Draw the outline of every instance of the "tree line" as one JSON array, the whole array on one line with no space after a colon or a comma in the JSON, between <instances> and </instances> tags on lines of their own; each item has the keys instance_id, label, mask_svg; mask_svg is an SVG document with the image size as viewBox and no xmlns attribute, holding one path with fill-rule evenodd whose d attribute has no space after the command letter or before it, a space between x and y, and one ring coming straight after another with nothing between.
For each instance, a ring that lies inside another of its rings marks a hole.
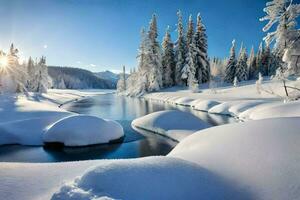
<instances>
[{"instance_id":1,"label":"tree line","mask_svg":"<svg viewBox=\"0 0 300 200\"><path fill-rule=\"evenodd\" d=\"M2 49L0 52L0 92L35 92L42 93L47 92L48 84L49 83L48 76L48 72L46 63L46 59L43 55L41 58L33 60L30 56L28 60L29 61L21 63L18 55L19 51L12 43L9 50L6 54Z\"/></svg>"},{"instance_id":2,"label":"tree line","mask_svg":"<svg viewBox=\"0 0 300 200\"><path fill-rule=\"evenodd\" d=\"M137 70L133 70L125 82L122 77L118 84L118 92L124 92L128 95L135 96L141 95L147 92L157 91L161 89L178 85L179 86L187 86L193 89L198 88L198 85L210 81L210 73L209 60L207 54L207 42L206 29L202 21L200 14L197 15L196 28L194 24L192 16L189 17L187 30L185 34L183 22L182 14L179 10L177 13L178 18L177 29L177 39L175 43L172 41L169 26L166 30L161 46L157 39L158 35L157 26L157 19L156 14L152 15L147 32L143 27L141 31L141 41L138 53L138 65Z\"/></svg>"},{"instance_id":3,"label":"tree line","mask_svg":"<svg viewBox=\"0 0 300 200\"><path fill-rule=\"evenodd\" d=\"M300 13L300 4L294 4L291 0L273 0L266 3L264 10L266 16L262 17L259 21L268 21L263 30L267 35L260 44L256 53L253 46L248 57L247 48L242 44L237 56L236 53L236 43L234 39L230 50L229 57L224 59L214 58L209 58L207 54L208 45L207 40L206 29L202 21L200 14L198 13L195 28L192 16L189 17L185 31L182 17L182 13L178 10L177 35L177 39L173 44L169 27L167 27L161 46L158 41L157 22L155 13L152 17L147 32L143 28L141 32L141 43L138 52L138 65L137 70L131 70L129 78L122 77L118 84L117 88L120 93L132 96L138 96L148 92L157 91L163 88L175 86L187 86L192 90L197 91L201 83L219 81L232 84L241 81L256 79L261 76L273 76L282 77L282 73L294 74L300 72L300 67L298 63L298 57L294 55L300 48L299 40L300 36L299 30L296 29L297 19ZM287 57L284 63L283 56ZM294 53L292 56L290 52Z\"/></svg>"}]
</instances>

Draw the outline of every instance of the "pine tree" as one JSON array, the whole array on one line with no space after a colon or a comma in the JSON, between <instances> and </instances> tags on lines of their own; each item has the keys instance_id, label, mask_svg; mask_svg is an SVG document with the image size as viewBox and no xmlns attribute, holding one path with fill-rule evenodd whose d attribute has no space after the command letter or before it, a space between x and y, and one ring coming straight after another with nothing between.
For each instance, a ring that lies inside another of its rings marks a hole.
<instances>
[{"instance_id":1,"label":"pine tree","mask_svg":"<svg viewBox=\"0 0 300 200\"><path fill-rule=\"evenodd\" d=\"M26 68L22 65L20 65L19 61L18 52L19 52L17 48L16 49L13 43L12 43L10 47L9 52L8 54L4 56L7 60L7 69L6 69L8 74L11 79L12 84L17 88L17 92L22 92L26 90L25 85L26 85L27 73Z\"/></svg>"},{"instance_id":2,"label":"pine tree","mask_svg":"<svg viewBox=\"0 0 300 200\"><path fill-rule=\"evenodd\" d=\"M138 69L139 83L145 86L143 89L147 89L149 84L148 77L149 76L148 71L150 70L148 65L147 64L149 61L149 39L146 33L144 28L142 28L141 31L141 41L140 46L138 52L138 57L137 55L138 61ZM135 68L133 71L133 74L135 74ZM132 76L130 80L129 78L129 81L133 79ZM141 91L142 94L142 92L144 93L146 91ZM129 84L128 87L130 87ZM132 89L133 88L129 89L132 90ZM143 83L141 82L144 81Z\"/></svg>"},{"instance_id":3,"label":"pine tree","mask_svg":"<svg viewBox=\"0 0 300 200\"><path fill-rule=\"evenodd\" d=\"M236 65L235 48L235 40L232 41L232 46L230 50L230 56L227 62L226 68L225 70L225 74L224 81L228 83L233 83L235 77Z\"/></svg>"},{"instance_id":4,"label":"pine tree","mask_svg":"<svg viewBox=\"0 0 300 200\"><path fill-rule=\"evenodd\" d=\"M163 37L162 47L163 51L162 58L163 74L162 78L164 87L169 87L174 85L175 79L175 66L176 68L175 60L174 49L174 45L171 40L170 31L170 29L168 25L164 38Z\"/></svg>"},{"instance_id":5,"label":"pine tree","mask_svg":"<svg viewBox=\"0 0 300 200\"><path fill-rule=\"evenodd\" d=\"M188 25L186 37L187 43L187 47L191 44L194 36L194 24L192 19L192 15L189 16Z\"/></svg>"},{"instance_id":6,"label":"pine tree","mask_svg":"<svg viewBox=\"0 0 300 200\"><path fill-rule=\"evenodd\" d=\"M187 56L186 61L186 65L185 65L183 73L186 74L186 85L190 87L192 89L194 88L197 83L198 85L198 81L196 78L196 60L195 53L196 51L195 42L194 38L193 38L191 43L189 44ZM183 78L185 78L184 76Z\"/></svg>"},{"instance_id":7,"label":"pine tree","mask_svg":"<svg viewBox=\"0 0 300 200\"><path fill-rule=\"evenodd\" d=\"M186 59L186 51L187 53L186 44L186 40L184 34L184 30L183 26L181 10L177 12L178 19L177 28L178 36L177 40L175 44L175 57L176 61L175 78L175 84L178 85L183 85L182 77L185 77L183 76L182 75L182 71L185 65Z\"/></svg>"},{"instance_id":8,"label":"pine tree","mask_svg":"<svg viewBox=\"0 0 300 200\"><path fill-rule=\"evenodd\" d=\"M250 55L247 63L248 67L248 76L250 80L253 79L255 79L257 74L256 61L256 56L254 51L254 47L252 46L250 53Z\"/></svg>"},{"instance_id":9,"label":"pine tree","mask_svg":"<svg viewBox=\"0 0 300 200\"><path fill-rule=\"evenodd\" d=\"M210 77L210 66L208 57L207 53L207 49L208 47L207 42L206 29L202 22L201 18L200 13L198 13L197 18L197 24L196 31L194 36L195 38L196 58L196 75L199 82L200 83L204 83L209 81Z\"/></svg>"},{"instance_id":10,"label":"pine tree","mask_svg":"<svg viewBox=\"0 0 300 200\"><path fill-rule=\"evenodd\" d=\"M242 49L241 49L239 57L237 62L235 75L239 82L242 81L248 80L248 72L247 67L248 69L247 62L247 56L246 49L242 47Z\"/></svg>"},{"instance_id":11,"label":"pine tree","mask_svg":"<svg viewBox=\"0 0 300 200\"><path fill-rule=\"evenodd\" d=\"M38 80L37 81L37 87L36 92L42 93L46 93L48 88L48 70L46 64L46 59L45 57L41 57L38 63L36 70L38 70L37 75Z\"/></svg>"},{"instance_id":12,"label":"pine tree","mask_svg":"<svg viewBox=\"0 0 300 200\"><path fill-rule=\"evenodd\" d=\"M270 49L269 44L266 44L263 50L262 61L262 72L263 76L269 76L271 73L271 58L272 60Z\"/></svg>"},{"instance_id":13,"label":"pine tree","mask_svg":"<svg viewBox=\"0 0 300 200\"><path fill-rule=\"evenodd\" d=\"M279 67L282 68L286 68L282 60L283 55L286 48L292 43L294 37L297 33L295 28L297 23L297 18L300 14L300 4L292 4L292 0L273 0L266 3L266 7L264 9L266 16L262 17L259 21L268 21L268 23L264 26L263 30L264 32L269 32L266 37L264 39L266 43L270 44L275 41L274 47L272 51L273 57L272 65L273 63L275 69ZM274 31L270 32L271 28L276 26Z\"/></svg>"},{"instance_id":14,"label":"pine tree","mask_svg":"<svg viewBox=\"0 0 300 200\"><path fill-rule=\"evenodd\" d=\"M157 15L153 14L151 19L148 33L148 37L149 41L146 45L147 50L146 50L148 54L147 65L149 69L149 75L148 79L149 83L148 88L147 88L149 92L156 91L163 87L162 82L162 67L161 56L161 52L159 44L157 40L158 35L157 30L157 25L156 16Z\"/></svg>"},{"instance_id":15,"label":"pine tree","mask_svg":"<svg viewBox=\"0 0 300 200\"><path fill-rule=\"evenodd\" d=\"M256 61L257 71L263 74L264 69L263 62L262 64L264 52L262 41L259 46L259 48L257 52L256 59Z\"/></svg>"},{"instance_id":16,"label":"pine tree","mask_svg":"<svg viewBox=\"0 0 300 200\"><path fill-rule=\"evenodd\" d=\"M123 66L123 71L120 75L120 78L117 83L117 91L118 93L122 93L122 92L126 91L126 79L125 66Z\"/></svg>"},{"instance_id":17,"label":"pine tree","mask_svg":"<svg viewBox=\"0 0 300 200\"><path fill-rule=\"evenodd\" d=\"M39 77L39 71L37 70L37 66L31 57L29 57L28 64L27 63L28 76L27 89L31 92L37 92L38 83Z\"/></svg>"}]
</instances>

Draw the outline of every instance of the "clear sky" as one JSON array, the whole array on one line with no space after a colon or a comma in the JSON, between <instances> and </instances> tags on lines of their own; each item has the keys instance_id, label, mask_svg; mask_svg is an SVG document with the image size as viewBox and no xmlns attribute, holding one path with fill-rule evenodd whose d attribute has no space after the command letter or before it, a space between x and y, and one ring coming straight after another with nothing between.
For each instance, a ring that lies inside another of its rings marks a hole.
<instances>
[{"instance_id":1,"label":"clear sky","mask_svg":"<svg viewBox=\"0 0 300 200\"><path fill-rule=\"evenodd\" d=\"M31 56L36 57L43 55L47 56L47 64L52 65L82 67L92 71L113 70L119 70L123 64L128 68L136 66L136 56L139 43L139 33L142 26L147 27L152 14L156 13L158 17L159 37L160 43L167 24L171 27L173 41L176 37L176 24L177 20L176 11L181 10L186 21L190 13L195 18L199 11L207 29L209 52L209 56L226 57L233 37L239 44L242 40L249 49L253 43L257 47L264 35L262 28L264 24L258 20L264 13L265 0L0 0L0 48L6 50L12 41L19 48L23 57Z\"/></svg>"}]
</instances>

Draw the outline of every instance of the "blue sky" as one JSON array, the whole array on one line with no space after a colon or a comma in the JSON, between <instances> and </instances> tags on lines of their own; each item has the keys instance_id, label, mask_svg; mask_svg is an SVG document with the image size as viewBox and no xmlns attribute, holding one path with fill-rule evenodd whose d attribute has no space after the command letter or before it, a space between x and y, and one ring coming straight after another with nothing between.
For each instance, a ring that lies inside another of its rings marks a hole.
<instances>
[{"instance_id":1,"label":"blue sky","mask_svg":"<svg viewBox=\"0 0 300 200\"><path fill-rule=\"evenodd\" d=\"M228 53L232 39L236 39L239 44L242 40L249 49L253 43L256 47L265 34L261 31L264 24L257 19L265 14L263 10L266 0L25 0L0 0L0 48L7 50L12 41L20 50L23 58L30 56L37 57L43 55L47 56L47 64L52 65L82 67L93 71L112 70L119 70L123 64L128 68L136 66L136 56L139 43L139 33L142 26L147 26L151 16L154 12L158 15L159 35L160 42L167 25L171 27L173 41L176 37L176 11L180 8L186 21L190 13L195 18L199 11L207 29L209 52L209 56L225 57Z\"/></svg>"}]
</instances>

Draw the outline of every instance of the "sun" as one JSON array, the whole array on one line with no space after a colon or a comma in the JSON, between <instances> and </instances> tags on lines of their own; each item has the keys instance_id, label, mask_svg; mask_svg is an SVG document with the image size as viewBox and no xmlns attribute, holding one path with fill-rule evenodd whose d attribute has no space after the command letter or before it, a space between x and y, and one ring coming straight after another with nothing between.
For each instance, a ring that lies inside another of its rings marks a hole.
<instances>
[{"instance_id":1,"label":"sun","mask_svg":"<svg viewBox=\"0 0 300 200\"><path fill-rule=\"evenodd\" d=\"M5 56L1 56L0 59L0 69L6 68L8 65L8 58Z\"/></svg>"}]
</instances>

